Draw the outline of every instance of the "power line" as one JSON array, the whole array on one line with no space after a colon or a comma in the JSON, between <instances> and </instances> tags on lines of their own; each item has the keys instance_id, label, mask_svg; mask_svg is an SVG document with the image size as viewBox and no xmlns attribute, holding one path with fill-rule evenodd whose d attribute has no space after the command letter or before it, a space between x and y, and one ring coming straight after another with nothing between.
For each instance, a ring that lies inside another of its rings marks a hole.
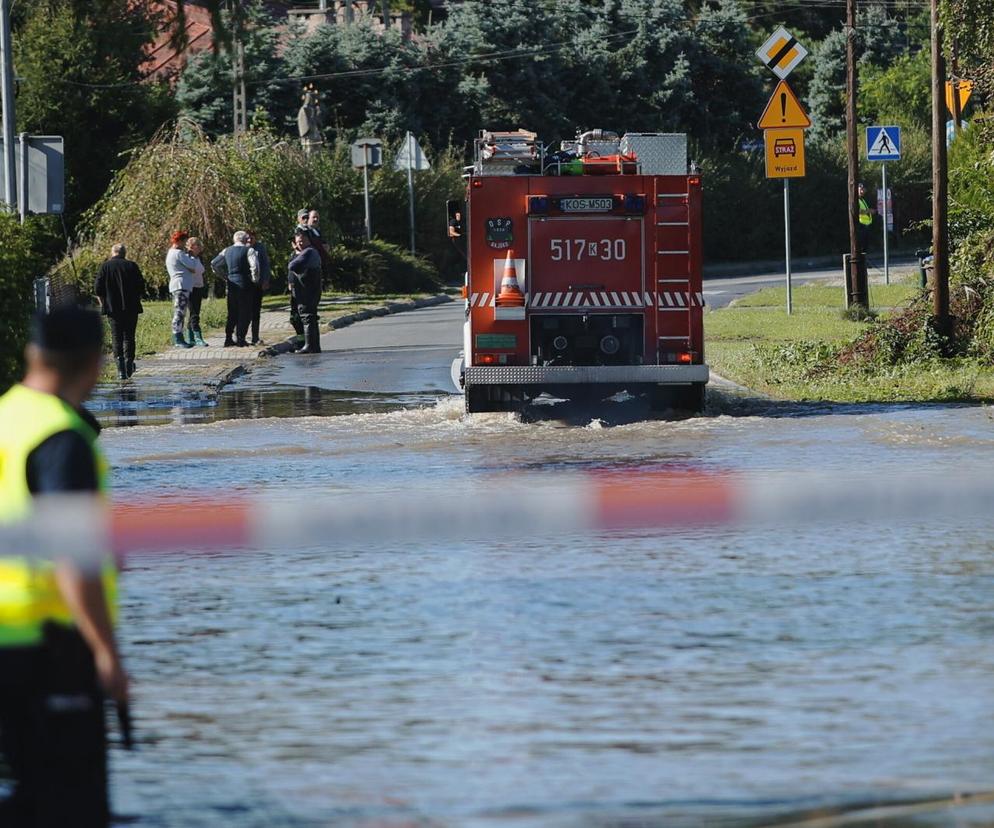
<instances>
[{"instance_id":1,"label":"power line","mask_svg":"<svg viewBox=\"0 0 994 828\"><path fill-rule=\"evenodd\" d=\"M247 85L302 83L321 80L373 77L389 73L412 74L418 72L428 72L480 63L494 63L555 54L575 46L573 40L533 48L506 50L467 56L456 60L407 66L384 66L352 69L335 72L252 80L246 80ZM742 22L752 22L771 17L777 17L792 11L838 9L844 11L846 0L783 0L780 8L741 17ZM147 78L115 83L93 83L55 77L56 81L67 85L92 89L109 89L133 87L146 83ZM880 5L890 5L894 8L914 6L923 9L928 8L928 0L875 0ZM638 33L639 27L605 35L602 40L609 43Z\"/></svg>"}]
</instances>

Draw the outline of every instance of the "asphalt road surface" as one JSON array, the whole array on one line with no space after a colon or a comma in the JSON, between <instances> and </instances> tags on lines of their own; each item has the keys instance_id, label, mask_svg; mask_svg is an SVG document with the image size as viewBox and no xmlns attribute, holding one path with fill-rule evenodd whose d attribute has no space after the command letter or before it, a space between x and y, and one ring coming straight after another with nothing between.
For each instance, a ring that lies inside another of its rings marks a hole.
<instances>
[{"instance_id":1,"label":"asphalt road surface","mask_svg":"<svg viewBox=\"0 0 994 828\"><path fill-rule=\"evenodd\" d=\"M765 288L785 286L786 281L785 272L781 269L777 271L745 276L704 278L704 294L707 305L713 309L725 307L736 299ZM841 267L831 267L792 273L792 284L795 286L821 280L833 280L838 282L841 293L843 276ZM897 264L890 264L890 275L892 282L917 270L917 264L912 261L902 260ZM884 280L883 270L870 265L870 284L882 284Z\"/></svg>"}]
</instances>

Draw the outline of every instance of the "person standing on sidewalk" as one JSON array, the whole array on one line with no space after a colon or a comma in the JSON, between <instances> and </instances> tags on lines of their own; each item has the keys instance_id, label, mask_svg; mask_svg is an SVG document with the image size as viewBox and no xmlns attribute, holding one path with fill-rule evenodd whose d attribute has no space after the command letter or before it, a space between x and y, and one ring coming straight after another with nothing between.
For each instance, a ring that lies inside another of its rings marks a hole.
<instances>
[{"instance_id":1,"label":"person standing on sidewalk","mask_svg":"<svg viewBox=\"0 0 994 828\"><path fill-rule=\"evenodd\" d=\"M203 337L200 320L200 314L203 300L206 290L204 279L205 268L201 258L203 247L198 237L190 237L186 243L186 249L196 265L193 273L188 322L188 341L190 345L208 346Z\"/></svg>"},{"instance_id":2,"label":"person standing on sidewalk","mask_svg":"<svg viewBox=\"0 0 994 828\"><path fill-rule=\"evenodd\" d=\"M307 228L309 232L312 245L319 254L322 266L322 290L324 283L330 283L331 269L332 260L320 231L320 218L317 210L311 209L308 214L307 223Z\"/></svg>"},{"instance_id":3,"label":"person standing on sidewalk","mask_svg":"<svg viewBox=\"0 0 994 828\"><path fill-rule=\"evenodd\" d=\"M111 257L102 264L95 281L94 292L100 306L102 314L108 317L111 330L114 356L119 378L128 379L135 371L136 331L138 317L143 311L141 297L145 290L145 280L138 265L126 258L126 246L120 242L111 247Z\"/></svg>"},{"instance_id":4,"label":"person standing on sidewalk","mask_svg":"<svg viewBox=\"0 0 994 828\"><path fill-rule=\"evenodd\" d=\"M293 280L289 278L287 288L290 295L290 314L289 321L297 337L302 339L304 335L304 327L301 321L297 297L295 296ZM297 224L294 231L294 236L298 233L303 232L310 238L311 231L308 225L308 220L310 212L310 208L303 208L297 211ZM291 236L291 243L292 247L290 256L291 260L297 253L295 243ZM297 349L304 347L300 345Z\"/></svg>"},{"instance_id":5,"label":"person standing on sidewalk","mask_svg":"<svg viewBox=\"0 0 994 828\"><path fill-rule=\"evenodd\" d=\"M104 698L115 700L125 722L129 682L115 639L116 569L108 554L104 562L74 560L51 550L48 557L26 557L15 548L0 548L0 747L14 782L11 795L0 802L0 824L12 828L58 828L62 826L109 827L107 745ZM36 496L105 493L107 464L97 443L98 425L82 406L101 375L102 325L99 314L70 306L36 318L26 356L27 370L23 380L0 398L0 524L30 517Z\"/></svg>"},{"instance_id":6,"label":"person standing on sidewalk","mask_svg":"<svg viewBox=\"0 0 994 828\"><path fill-rule=\"evenodd\" d=\"M251 327L251 345L263 344L260 334L262 299L263 295L269 290L271 283L271 266L266 245L259 241L254 231L248 231L250 244L256 252L259 269L259 282L253 286L253 303Z\"/></svg>"},{"instance_id":7,"label":"person standing on sidewalk","mask_svg":"<svg viewBox=\"0 0 994 828\"><path fill-rule=\"evenodd\" d=\"M291 291L296 300L303 328L304 346L296 352L303 354L320 353L321 349L318 322L318 305L321 295L321 260L319 254L312 245L309 234L303 230L298 230L294 237L294 249L296 254L288 266L288 280L291 285Z\"/></svg>"},{"instance_id":8,"label":"person standing on sidewalk","mask_svg":"<svg viewBox=\"0 0 994 828\"><path fill-rule=\"evenodd\" d=\"M255 251L248 243L248 234L244 231L237 231L233 236L233 244L216 256L211 263L212 269L226 278L227 314L224 347L248 347L246 336L250 325L252 313L253 285L259 281L258 258Z\"/></svg>"},{"instance_id":9,"label":"person standing on sidewalk","mask_svg":"<svg viewBox=\"0 0 994 828\"><path fill-rule=\"evenodd\" d=\"M171 245L166 257L166 267L169 278L169 290L172 297L174 310L172 322L173 343L174 347L187 348L192 347L184 337L185 322L189 307L196 262L185 249L185 245L190 235L184 231L177 231L172 234Z\"/></svg>"}]
</instances>

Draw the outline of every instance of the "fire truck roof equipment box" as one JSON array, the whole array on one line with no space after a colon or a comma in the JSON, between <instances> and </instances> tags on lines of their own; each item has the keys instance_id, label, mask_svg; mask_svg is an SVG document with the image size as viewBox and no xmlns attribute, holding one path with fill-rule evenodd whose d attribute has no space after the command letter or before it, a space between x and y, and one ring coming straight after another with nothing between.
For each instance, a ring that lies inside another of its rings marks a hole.
<instances>
[{"instance_id":1,"label":"fire truck roof equipment box","mask_svg":"<svg viewBox=\"0 0 994 828\"><path fill-rule=\"evenodd\" d=\"M687 153L687 138L685 134L647 133L626 133L621 140L620 150L622 154L634 154L638 159L641 175L686 175L688 170Z\"/></svg>"}]
</instances>

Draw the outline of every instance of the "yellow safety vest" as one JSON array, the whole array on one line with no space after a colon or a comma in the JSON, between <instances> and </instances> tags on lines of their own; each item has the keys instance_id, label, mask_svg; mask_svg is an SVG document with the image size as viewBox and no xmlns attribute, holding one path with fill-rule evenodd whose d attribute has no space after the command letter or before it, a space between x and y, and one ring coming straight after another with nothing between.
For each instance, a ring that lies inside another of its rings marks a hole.
<instances>
[{"instance_id":1,"label":"yellow safety vest","mask_svg":"<svg viewBox=\"0 0 994 828\"><path fill-rule=\"evenodd\" d=\"M56 396L16 385L0 398L0 523L21 520L31 515L32 498L27 479L27 463L30 453L50 437L65 430L77 431L90 444L95 459L100 494L106 492L108 465L96 443L97 435L71 406ZM72 626L73 617L58 588L55 577L55 561L17 555L15 550L0 550L0 647L38 645L42 640L42 627L48 620ZM111 619L115 619L117 612L116 566L109 559L103 569L103 581Z\"/></svg>"},{"instance_id":2,"label":"yellow safety vest","mask_svg":"<svg viewBox=\"0 0 994 828\"><path fill-rule=\"evenodd\" d=\"M863 225L872 225L873 221L873 217L868 204L864 198L859 198L859 223Z\"/></svg>"}]
</instances>

